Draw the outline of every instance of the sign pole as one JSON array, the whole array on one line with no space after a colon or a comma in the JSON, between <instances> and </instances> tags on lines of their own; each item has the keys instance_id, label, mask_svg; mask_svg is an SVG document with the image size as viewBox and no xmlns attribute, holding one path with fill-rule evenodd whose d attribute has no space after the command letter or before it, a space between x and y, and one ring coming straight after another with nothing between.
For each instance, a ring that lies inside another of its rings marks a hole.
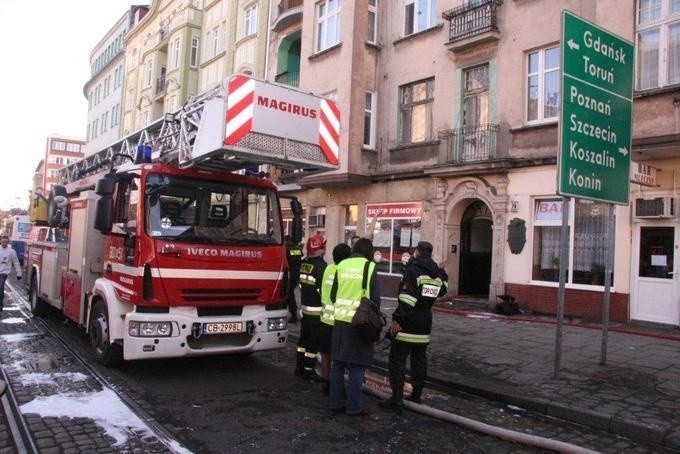
<instances>
[{"instance_id":1,"label":"sign pole","mask_svg":"<svg viewBox=\"0 0 680 454\"><path fill-rule=\"evenodd\" d=\"M569 259L569 232L568 228L570 197L564 197L562 207L562 222L560 234L559 286L558 295L557 310L555 354L554 371L554 378L557 379L559 374L561 359L562 335L564 307L566 278L568 268L567 266Z\"/></svg>"},{"instance_id":2,"label":"sign pole","mask_svg":"<svg viewBox=\"0 0 680 454\"><path fill-rule=\"evenodd\" d=\"M609 319L610 297L611 280L613 268L614 249L615 245L614 237L615 233L615 221L614 216L615 208L615 204L608 204L608 218L607 243L606 261L604 283L605 288L603 304L602 326L603 330L602 335L601 358L600 364L605 365L607 356L608 329Z\"/></svg>"}]
</instances>

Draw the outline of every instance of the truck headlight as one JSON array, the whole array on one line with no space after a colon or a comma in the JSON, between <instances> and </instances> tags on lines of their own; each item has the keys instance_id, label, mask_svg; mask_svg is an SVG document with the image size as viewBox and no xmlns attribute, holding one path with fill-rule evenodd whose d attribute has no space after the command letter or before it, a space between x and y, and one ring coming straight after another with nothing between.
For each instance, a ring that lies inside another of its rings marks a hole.
<instances>
[{"instance_id":1,"label":"truck headlight","mask_svg":"<svg viewBox=\"0 0 680 454\"><path fill-rule=\"evenodd\" d=\"M128 327L128 334L132 337L170 337L172 334L172 322L146 322L130 321Z\"/></svg>"},{"instance_id":2,"label":"truck headlight","mask_svg":"<svg viewBox=\"0 0 680 454\"><path fill-rule=\"evenodd\" d=\"M268 318L267 323L267 331L279 331L287 329L287 317L278 317L276 318Z\"/></svg>"}]
</instances>

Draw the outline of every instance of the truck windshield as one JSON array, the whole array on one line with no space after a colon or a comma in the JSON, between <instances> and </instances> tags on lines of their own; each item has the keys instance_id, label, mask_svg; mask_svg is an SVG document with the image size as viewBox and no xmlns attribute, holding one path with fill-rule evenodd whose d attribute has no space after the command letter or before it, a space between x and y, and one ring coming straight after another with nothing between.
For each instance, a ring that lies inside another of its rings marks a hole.
<instances>
[{"instance_id":1,"label":"truck windshield","mask_svg":"<svg viewBox=\"0 0 680 454\"><path fill-rule=\"evenodd\" d=\"M156 174L152 174L147 177L146 188L146 210L147 232L151 237L199 243L218 244L282 244L280 210L275 190L255 186L237 185L216 181L210 181Z\"/></svg>"}]
</instances>

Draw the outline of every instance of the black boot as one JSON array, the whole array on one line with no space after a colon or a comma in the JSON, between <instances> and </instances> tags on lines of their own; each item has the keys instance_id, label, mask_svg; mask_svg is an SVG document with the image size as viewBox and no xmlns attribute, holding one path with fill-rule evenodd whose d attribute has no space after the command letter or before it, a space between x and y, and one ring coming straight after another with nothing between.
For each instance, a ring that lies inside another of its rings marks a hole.
<instances>
[{"instance_id":1,"label":"black boot","mask_svg":"<svg viewBox=\"0 0 680 454\"><path fill-rule=\"evenodd\" d=\"M422 397L421 399L422 393L422 387L413 387L411 394L407 399L408 400L415 403L421 404L422 402Z\"/></svg>"}]
</instances>

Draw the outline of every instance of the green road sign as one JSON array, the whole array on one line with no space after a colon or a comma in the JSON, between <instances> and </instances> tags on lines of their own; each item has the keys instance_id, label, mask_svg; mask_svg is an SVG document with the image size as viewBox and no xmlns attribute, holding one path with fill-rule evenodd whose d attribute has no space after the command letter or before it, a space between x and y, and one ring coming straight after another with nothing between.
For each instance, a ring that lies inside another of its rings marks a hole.
<instances>
[{"instance_id":1,"label":"green road sign","mask_svg":"<svg viewBox=\"0 0 680 454\"><path fill-rule=\"evenodd\" d=\"M627 205L629 201L629 190L632 117L633 71L634 48L633 44L565 10L563 14L561 51L562 59L562 105L560 123L560 156L558 162L558 194Z\"/></svg>"}]
</instances>

